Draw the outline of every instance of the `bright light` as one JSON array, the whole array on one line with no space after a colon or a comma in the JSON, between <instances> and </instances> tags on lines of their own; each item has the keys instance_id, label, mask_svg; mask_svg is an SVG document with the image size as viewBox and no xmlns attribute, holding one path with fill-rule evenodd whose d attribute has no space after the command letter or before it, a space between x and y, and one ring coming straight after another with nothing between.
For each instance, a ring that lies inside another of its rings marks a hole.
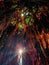
<instances>
[{"instance_id":1,"label":"bright light","mask_svg":"<svg viewBox=\"0 0 49 65\"><path fill-rule=\"evenodd\" d=\"M22 12L21 16L23 17L24 15Z\"/></svg>"},{"instance_id":2,"label":"bright light","mask_svg":"<svg viewBox=\"0 0 49 65\"><path fill-rule=\"evenodd\" d=\"M23 56L22 56L25 50L25 48L19 48L18 51L18 61L19 65L22 65L23 60Z\"/></svg>"},{"instance_id":3,"label":"bright light","mask_svg":"<svg viewBox=\"0 0 49 65\"><path fill-rule=\"evenodd\" d=\"M18 56L22 56L22 53L23 55L26 51L26 49L24 48L20 48L18 49L17 50Z\"/></svg>"},{"instance_id":4,"label":"bright light","mask_svg":"<svg viewBox=\"0 0 49 65\"><path fill-rule=\"evenodd\" d=\"M22 49L19 49L19 55L22 55L23 51Z\"/></svg>"},{"instance_id":5,"label":"bright light","mask_svg":"<svg viewBox=\"0 0 49 65\"><path fill-rule=\"evenodd\" d=\"M25 14L28 15L30 13L28 12Z\"/></svg>"},{"instance_id":6,"label":"bright light","mask_svg":"<svg viewBox=\"0 0 49 65\"><path fill-rule=\"evenodd\" d=\"M18 49L18 59L19 65L22 65L22 57L23 49Z\"/></svg>"}]
</instances>

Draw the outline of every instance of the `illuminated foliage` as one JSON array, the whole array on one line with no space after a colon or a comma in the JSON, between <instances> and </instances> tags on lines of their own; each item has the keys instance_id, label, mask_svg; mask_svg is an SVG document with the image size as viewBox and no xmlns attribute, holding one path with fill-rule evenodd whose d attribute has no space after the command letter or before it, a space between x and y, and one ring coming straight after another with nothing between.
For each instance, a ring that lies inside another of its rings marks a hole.
<instances>
[{"instance_id":1,"label":"illuminated foliage","mask_svg":"<svg viewBox=\"0 0 49 65\"><path fill-rule=\"evenodd\" d=\"M18 23L18 28L21 29L23 28L23 26L21 22Z\"/></svg>"},{"instance_id":2,"label":"illuminated foliage","mask_svg":"<svg viewBox=\"0 0 49 65\"><path fill-rule=\"evenodd\" d=\"M30 21L32 19L29 17L28 16L25 20L27 25Z\"/></svg>"}]
</instances>

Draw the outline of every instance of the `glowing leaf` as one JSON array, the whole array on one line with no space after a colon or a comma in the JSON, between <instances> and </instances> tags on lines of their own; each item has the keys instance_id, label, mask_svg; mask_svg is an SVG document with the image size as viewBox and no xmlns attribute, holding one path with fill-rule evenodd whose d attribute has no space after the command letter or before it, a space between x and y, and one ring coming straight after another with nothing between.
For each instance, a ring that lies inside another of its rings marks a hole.
<instances>
[{"instance_id":1,"label":"glowing leaf","mask_svg":"<svg viewBox=\"0 0 49 65\"><path fill-rule=\"evenodd\" d=\"M23 27L21 22L19 22L18 25L18 26L21 30Z\"/></svg>"},{"instance_id":2,"label":"glowing leaf","mask_svg":"<svg viewBox=\"0 0 49 65\"><path fill-rule=\"evenodd\" d=\"M29 17L25 19L27 25L30 21L30 17Z\"/></svg>"}]
</instances>

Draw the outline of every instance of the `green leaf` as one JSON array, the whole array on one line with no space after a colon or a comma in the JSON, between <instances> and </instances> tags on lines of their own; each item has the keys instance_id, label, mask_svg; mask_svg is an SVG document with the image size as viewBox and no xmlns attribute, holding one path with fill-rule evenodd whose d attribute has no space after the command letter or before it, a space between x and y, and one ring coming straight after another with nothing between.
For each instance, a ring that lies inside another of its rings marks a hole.
<instances>
[{"instance_id":1,"label":"green leaf","mask_svg":"<svg viewBox=\"0 0 49 65\"><path fill-rule=\"evenodd\" d=\"M30 21L30 17L29 17L25 19L27 25Z\"/></svg>"},{"instance_id":2,"label":"green leaf","mask_svg":"<svg viewBox=\"0 0 49 65\"><path fill-rule=\"evenodd\" d=\"M18 26L21 30L23 27L21 22L19 22L18 25Z\"/></svg>"}]
</instances>

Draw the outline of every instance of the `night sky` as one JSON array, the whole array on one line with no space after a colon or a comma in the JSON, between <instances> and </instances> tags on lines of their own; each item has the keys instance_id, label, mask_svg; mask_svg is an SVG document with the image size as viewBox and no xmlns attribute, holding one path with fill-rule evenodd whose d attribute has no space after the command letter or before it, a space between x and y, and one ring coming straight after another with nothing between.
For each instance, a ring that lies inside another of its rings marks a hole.
<instances>
[{"instance_id":1,"label":"night sky","mask_svg":"<svg viewBox=\"0 0 49 65\"><path fill-rule=\"evenodd\" d=\"M2 0L4 1L0 1L0 65L49 65L49 9L48 5L49 7L48 0L47 2L45 1L40 1L20 0L15 1L13 0L12 1L6 0ZM23 51L19 53L19 50Z\"/></svg>"}]
</instances>

